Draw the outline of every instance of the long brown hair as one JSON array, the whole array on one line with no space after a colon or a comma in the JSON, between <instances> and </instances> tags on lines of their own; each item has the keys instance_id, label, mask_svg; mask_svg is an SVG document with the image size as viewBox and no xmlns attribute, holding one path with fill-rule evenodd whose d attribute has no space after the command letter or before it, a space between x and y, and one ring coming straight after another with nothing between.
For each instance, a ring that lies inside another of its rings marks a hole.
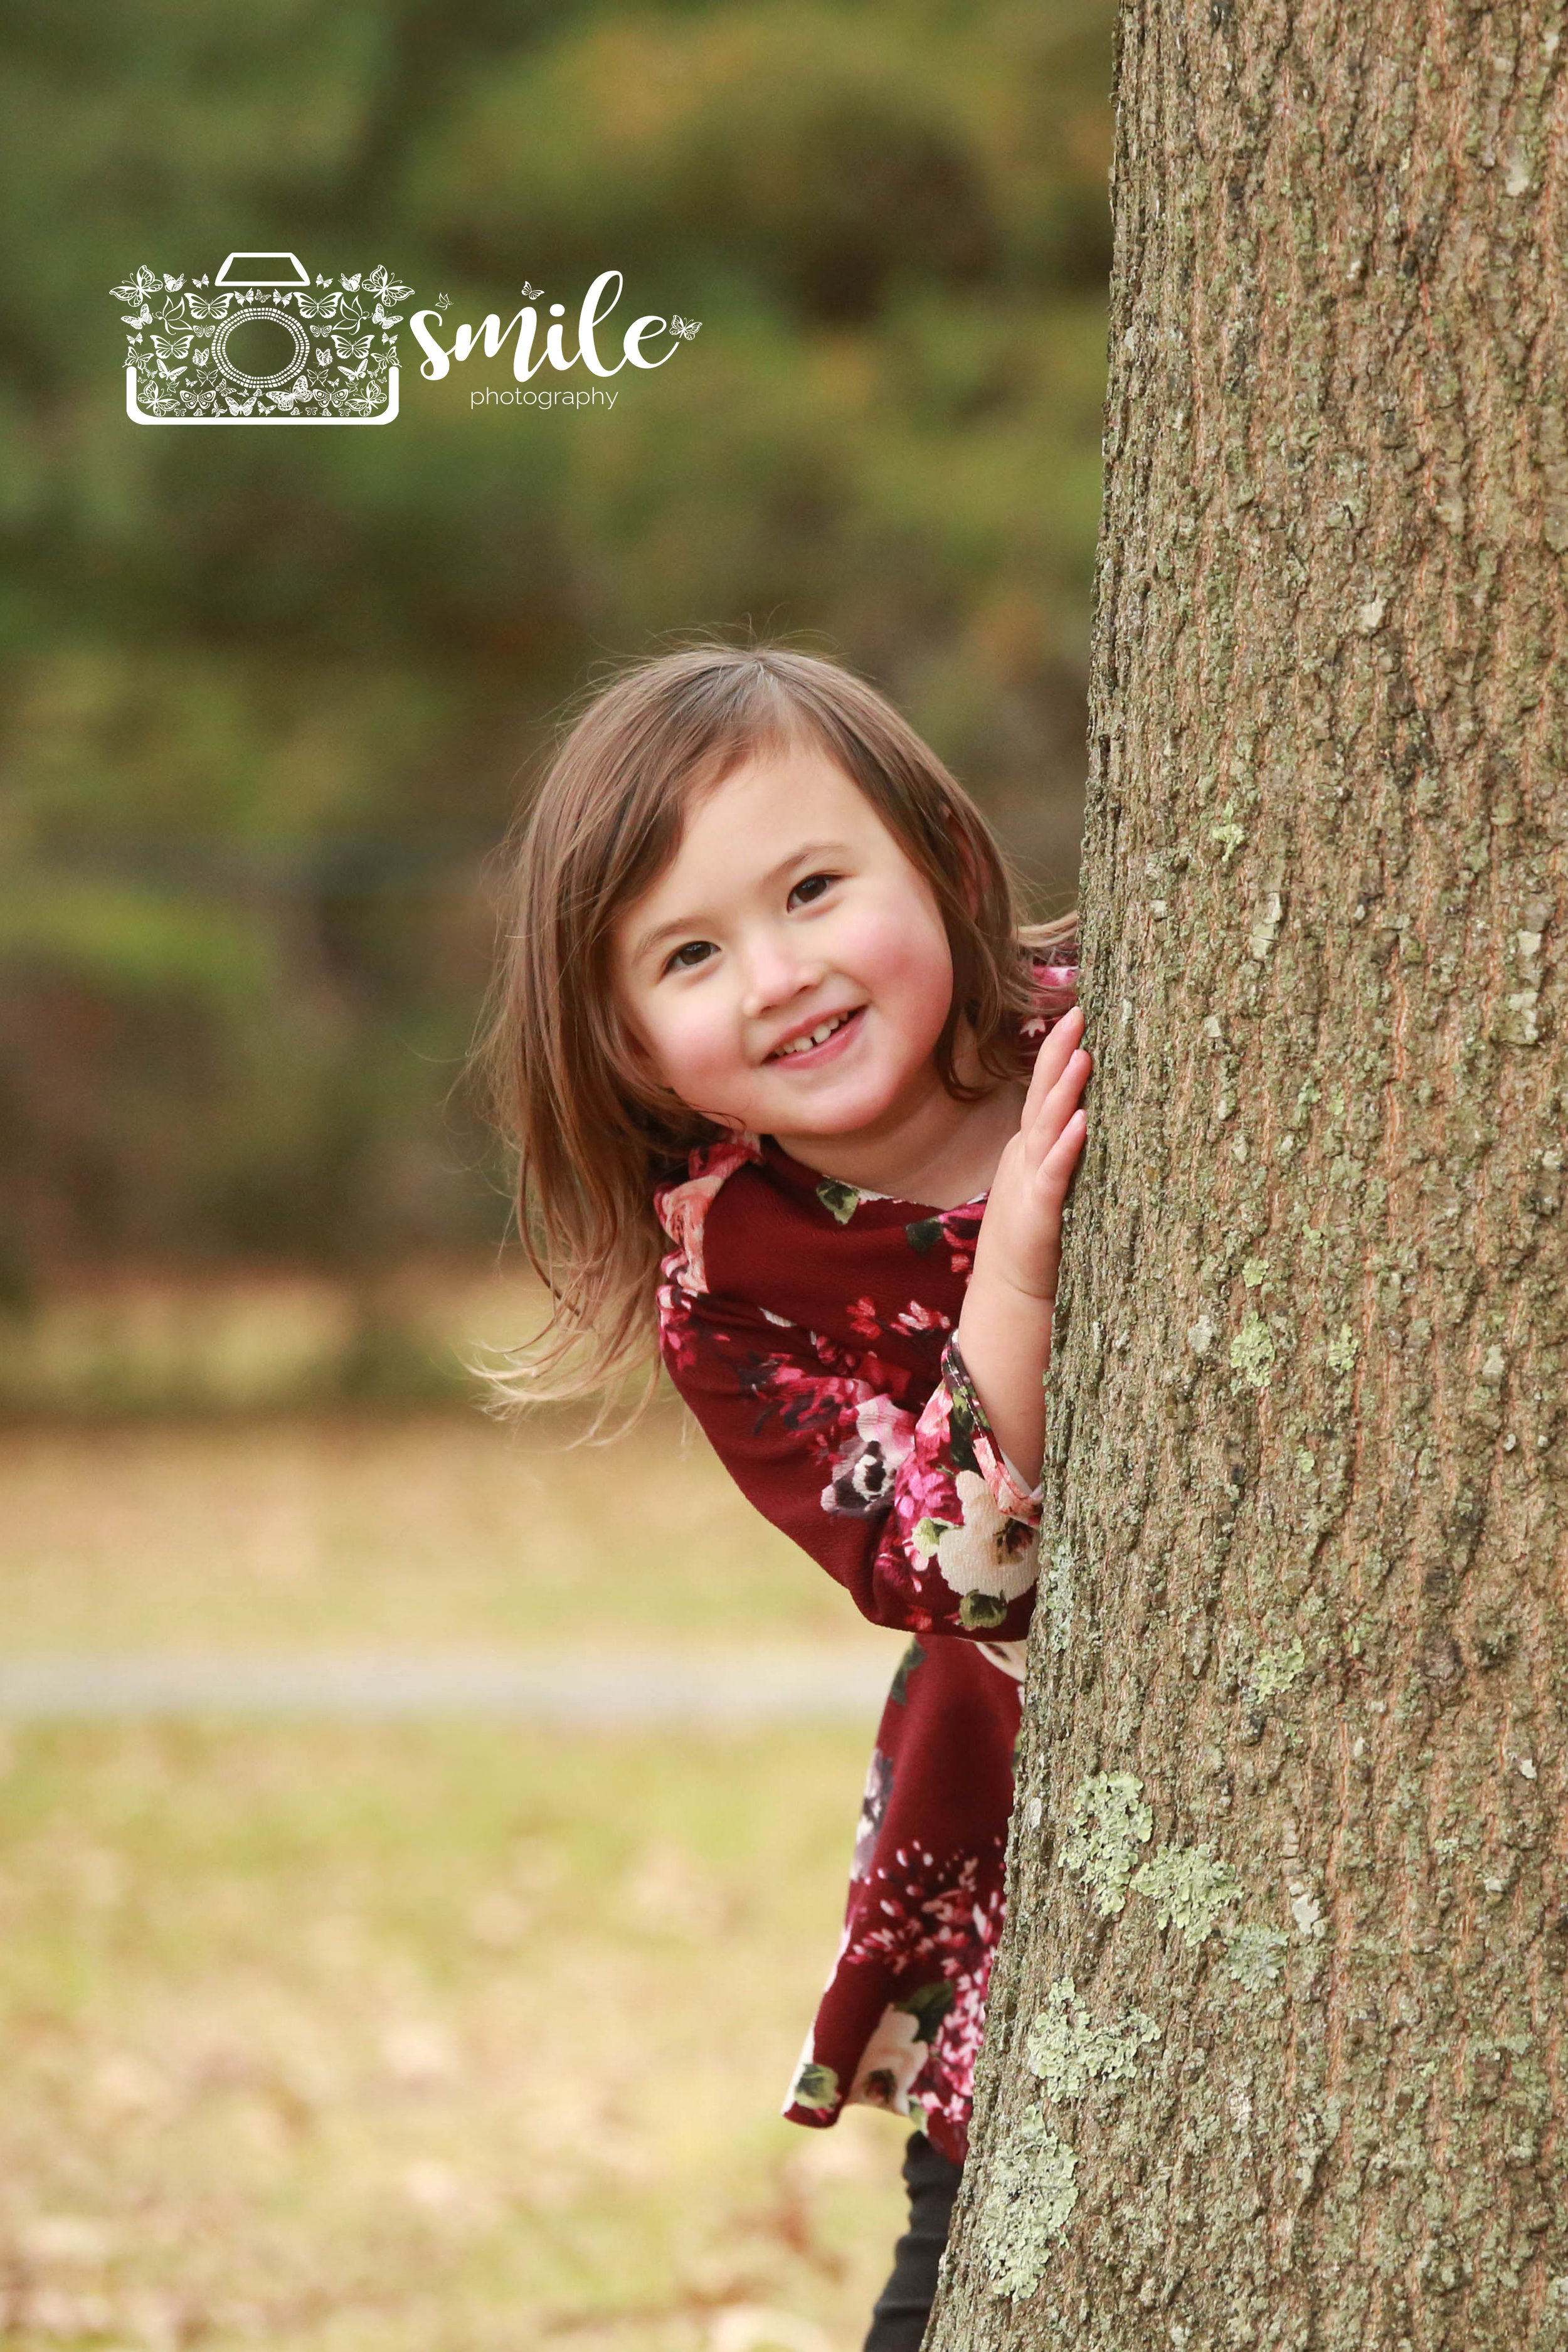
<instances>
[{"instance_id":1,"label":"long brown hair","mask_svg":"<svg viewBox=\"0 0 1568 2352\"><path fill-rule=\"evenodd\" d=\"M477 1051L495 1122L515 1156L515 1212L523 1247L554 1302L544 1329L488 1374L500 1407L600 1394L638 1368L656 1381L656 1283L663 1243L650 1199L654 1184L724 1130L637 1072L611 978L615 924L677 856L689 803L752 757L807 744L826 754L858 785L935 895L952 954L954 1000L934 1053L941 1081L955 1100L975 1100L989 1088L961 1083L953 1064L963 1023L987 1080L1016 1076L1017 1024L1036 1003L1027 950L1069 939L1076 918L1021 929L1008 867L980 811L926 744L878 691L837 662L769 642L742 646L705 639L628 667L595 691L563 733L534 801L503 853L501 950L485 1030Z\"/></svg>"}]
</instances>

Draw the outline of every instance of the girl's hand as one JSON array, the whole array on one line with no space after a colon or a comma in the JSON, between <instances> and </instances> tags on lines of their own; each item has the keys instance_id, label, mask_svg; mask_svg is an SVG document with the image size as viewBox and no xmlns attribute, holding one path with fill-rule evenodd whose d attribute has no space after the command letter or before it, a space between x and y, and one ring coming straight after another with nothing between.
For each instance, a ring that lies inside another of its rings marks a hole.
<instances>
[{"instance_id":1,"label":"girl's hand","mask_svg":"<svg viewBox=\"0 0 1568 2352\"><path fill-rule=\"evenodd\" d=\"M977 1243L971 1287L1005 1286L1048 1308L1055 1301L1059 1262L1062 1212L1086 1132L1086 1116L1079 1101L1092 1066L1090 1055L1079 1045L1085 1023L1082 1009L1075 1005L1056 1022L1039 1048L1016 1134L1005 1145L993 1181Z\"/></svg>"},{"instance_id":2,"label":"girl's hand","mask_svg":"<svg viewBox=\"0 0 1568 2352\"><path fill-rule=\"evenodd\" d=\"M1026 1482L1038 1481L1043 1459L1046 1409L1042 1377L1049 1362L1064 1203L1087 1129L1079 1099L1092 1064L1081 1045L1083 1013L1075 1005L1055 1024L1039 1049L1017 1130L1002 1152L984 1212L957 1335L963 1360L1005 1457Z\"/></svg>"}]
</instances>

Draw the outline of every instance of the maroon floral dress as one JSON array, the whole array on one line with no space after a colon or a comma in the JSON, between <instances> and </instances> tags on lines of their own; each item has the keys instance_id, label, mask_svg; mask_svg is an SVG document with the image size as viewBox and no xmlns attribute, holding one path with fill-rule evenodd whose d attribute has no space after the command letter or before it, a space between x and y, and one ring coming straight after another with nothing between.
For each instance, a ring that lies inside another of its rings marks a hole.
<instances>
[{"instance_id":1,"label":"maroon floral dress","mask_svg":"<svg viewBox=\"0 0 1568 2352\"><path fill-rule=\"evenodd\" d=\"M1001 1452L953 1339L986 1196L942 1212L819 1177L764 1136L700 1147L684 1179L659 1187L655 1206L671 1243L659 1291L661 1351L672 1379L737 1483L762 1512L821 1562L871 1622L905 1629L913 1636L894 1676L867 1778L842 1943L784 2112L796 2123L827 2126L854 2101L922 2118L934 2146L963 2161L990 1970L1003 1917L1003 1879L1026 1633L1033 1602L1039 1492L1026 1490ZM1035 957L1036 981L1058 1010L1069 1000L1076 971ZM1041 1011L1023 1025L1020 1068L1026 1071L1053 1015Z\"/></svg>"}]
</instances>

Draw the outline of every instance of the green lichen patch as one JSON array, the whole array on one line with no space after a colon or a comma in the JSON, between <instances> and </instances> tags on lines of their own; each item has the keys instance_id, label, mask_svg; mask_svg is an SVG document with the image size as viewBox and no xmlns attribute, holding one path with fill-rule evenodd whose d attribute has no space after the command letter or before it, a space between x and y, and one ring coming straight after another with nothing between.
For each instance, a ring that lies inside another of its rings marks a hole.
<instances>
[{"instance_id":1,"label":"green lichen patch","mask_svg":"<svg viewBox=\"0 0 1568 2352\"><path fill-rule=\"evenodd\" d=\"M1246 1991L1260 1993L1279 1978L1280 1969L1278 1955L1286 1948L1289 1939L1283 1933L1259 1924L1245 1924L1228 1931L1226 1937L1226 1967L1233 1980Z\"/></svg>"},{"instance_id":2,"label":"green lichen patch","mask_svg":"<svg viewBox=\"0 0 1568 2352\"><path fill-rule=\"evenodd\" d=\"M1185 1847L1169 1843L1159 1848L1131 1879L1131 1891L1157 1904L1159 1927L1173 1926L1187 1946L1196 1948L1214 1930L1224 1909L1242 1895L1243 1888L1231 1865L1216 1858L1209 1846Z\"/></svg>"},{"instance_id":3,"label":"green lichen patch","mask_svg":"<svg viewBox=\"0 0 1568 2352\"><path fill-rule=\"evenodd\" d=\"M1300 1636L1294 1636L1289 1643L1266 1648L1258 1653L1253 1663L1247 1684L1247 1696L1253 1702L1263 1702L1287 1692L1306 1671L1306 1654Z\"/></svg>"},{"instance_id":4,"label":"green lichen patch","mask_svg":"<svg viewBox=\"0 0 1568 2352\"><path fill-rule=\"evenodd\" d=\"M1050 1553L1044 1596L1052 1649L1058 1653L1066 1652L1071 1638L1074 1612L1074 1556L1069 1543L1065 1537L1058 1540Z\"/></svg>"},{"instance_id":5,"label":"green lichen patch","mask_svg":"<svg viewBox=\"0 0 1568 2352\"><path fill-rule=\"evenodd\" d=\"M1342 1324L1338 1336L1327 1345L1326 1357L1330 1369L1343 1375L1352 1370L1360 1351L1360 1341L1349 1322Z\"/></svg>"},{"instance_id":6,"label":"green lichen patch","mask_svg":"<svg viewBox=\"0 0 1568 2352\"><path fill-rule=\"evenodd\" d=\"M1141 1846L1148 1843L1152 1833L1152 1812L1142 1801L1142 1782L1132 1774L1088 1775L1074 1796L1060 1867L1082 1879L1102 1916L1121 1912Z\"/></svg>"},{"instance_id":7,"label":"green lichen patch","mask_svg":"<svg viewBox=\"0 0 1568 2352\"><path fill-rule=\"evenodd\" d=\"M1048 2100L1079 2099L1095 2084L1109 2091L1120 2091L1132 2079L1141 2048L1161 2037L1161 2026L1141 2011L1128 2007L1113 2023L1096 2024L1078 1997L1071 1979L1055 1980L1047 1992L1047 2007L1036 2017L1026 2042L1025 2063L1041 2081Z\"/></svg>"},{"instance_id":8,"label":"green lichen patch","mask_svg":"<svg viewBox=\"0 0 1568 2352\"><path fill-rule=\"evenodd\" d=\"M1257 1312L1250 1312L1230 1342L1229 1363L1245 1384L1261 1391L1269 1385L1277 1353L1276 1343L1268 1325Z\"/></svg>"},{"instance_id":9,"label":"green lichen patch","mask_svg":"<svg viewBox=\"0 0 1568 2352\"><path fill-rule=\"evenodd\" d=\"M977 2250L994 2295L1025 2297L1035 2293L1055 2246L1064 2235L1077 2202L1076 2154L1050 2128L1040 2107L1033 2105L1025 2111L1016 2128L994 2160L977 2225Z\"/></svg>"}]
</instances>

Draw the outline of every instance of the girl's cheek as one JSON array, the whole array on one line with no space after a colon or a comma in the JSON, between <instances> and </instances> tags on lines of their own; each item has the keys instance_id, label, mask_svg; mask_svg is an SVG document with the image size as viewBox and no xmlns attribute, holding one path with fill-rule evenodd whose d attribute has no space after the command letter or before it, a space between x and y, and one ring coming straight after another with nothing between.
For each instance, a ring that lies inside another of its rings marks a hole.
<instances>
[{"instance_id":1,"label":"girl's cheek","mask_svg":"<svg viewBox=\"0 0 1568 2352\"><path fill-rule=\"evenodd\" d=\"M733 1074L737 1056L724 1025L713 1018L695 1015L681 1029L678 1049L679 1061L694 1083L702 1084L721 1081Z\"/></svg>"}]
</instances>

